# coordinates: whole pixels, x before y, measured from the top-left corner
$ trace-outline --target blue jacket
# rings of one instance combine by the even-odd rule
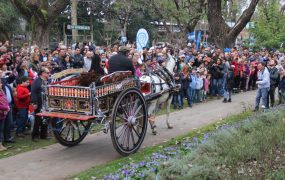
[[[258,71],[258,81],[257,79],[258,88],[269,88],[270,86],[270,74],[267,68],[265,67],[266,68],[262,71]]]
[[[196,89],[197,80],[197,76],[192,74],[190,74],[191,79],[192,81],[189,85],[190,88],[192,89]]]

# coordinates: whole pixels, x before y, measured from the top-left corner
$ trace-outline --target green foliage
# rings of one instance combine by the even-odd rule
[[[195,151],[187,155],[182,159],[175,159],[169,162],[169,166],[164,167],[159,173],[162,179],[241,179],[245,179],[250,176],[254,179],[262,179],[269,174],[268,177],[282,177],[284,174],[284,166],[273,163],[279,158],[281,163],[284,159],[282,154],[285,150],[285,145],[284,140],[285,136],[284,127],[284,120],[285,110],[273,113],[271,112],[256,117],[256,120],[242,124],[241,127],[224,130],[213,136],[204,145],[200,145]],[[278,172],[270,173],[276,169],[281,168]],[[274,152],[280,152],[280,157],[275,154]]]
[[[253,34],[256,39],[256,45],[260,47],[275,48],[279,48],[281,43],[285,43],[285,15],[280,12],[280,7],[279,2],[275,1],[274,1],[270,3],[269,3],[265,6],[260,6],[258,9],[258,16],[255,22],[255,27],[251,29],[251,33]]]
[[[19,15],[15,9],[9,1],[4,0],[0,0],[0,15],[1,13],[0,20],[0,39],[5,39],[10,38],[7,36],[10,36],[12,34],[20,31],[19,20]]]

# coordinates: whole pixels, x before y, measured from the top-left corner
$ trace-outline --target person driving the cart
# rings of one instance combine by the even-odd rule
[[[133,65],[131,60],[127,58],[128,56],[129,51],[130,53],[130,48],[125,46],[121,46],[119,49],[119,53],[115,55],[114,55],[110,58],[108,64],[109,62],[109,74],[114,73],[112,72],[123,71],[131,71],[134,76],[135,74],[135,69]]]

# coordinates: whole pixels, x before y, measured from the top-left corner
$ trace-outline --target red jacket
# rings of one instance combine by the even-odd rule
[[[19,85],[18,85],[16,89],[17,93],[16,108],[29,108],[30,100],[30,96],[29,92],[30,93],[28,89],[27,88],[27,87]]]

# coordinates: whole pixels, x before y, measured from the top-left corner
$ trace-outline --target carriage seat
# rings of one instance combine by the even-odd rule
[[[105,84],[110,83],[121,81],[131,76],[132,76],[132,72],[130,71],[116,71],[118,72],[114,72],[110,74],[104,76],[100,78],[100,81]]]

